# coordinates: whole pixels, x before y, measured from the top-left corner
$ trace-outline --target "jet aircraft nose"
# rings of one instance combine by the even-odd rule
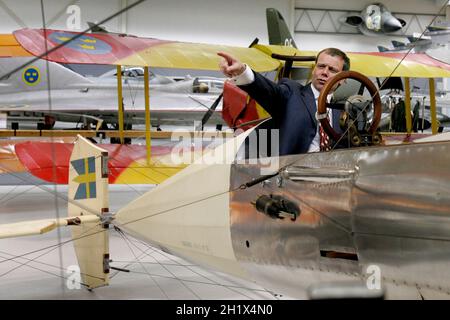
[[[389,17],[383,21],[382,28],[383,32],[388,33],[397,31],[401,29],[402,27],[402,25],[399,20],[392,16]]]

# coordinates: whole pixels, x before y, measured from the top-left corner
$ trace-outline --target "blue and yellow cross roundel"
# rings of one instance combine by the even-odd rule
[[[27,68],[23,71],[22,78],[25,84],[32,86],[33,86],[39,83],[40,81],[40,73],[38,68],[33,66]]]
[[[79,185],[74,198],[76,200],[94,198],[96,198],[96,184],[95,161],[95,157],[90,157],[71,161],[71,163],[78,175],[72,180],[79,183]]]
[[[80,53],[98,55],[108,54],[112,51],[112,47],[106,42],[89,35],[82,35],[75,39],[65,45],[65,47],[76,51]],[[60,44],[65,42],[73,38],[75,34],[68,32],[54,32],[48,37],[52,42],[56,44]]]

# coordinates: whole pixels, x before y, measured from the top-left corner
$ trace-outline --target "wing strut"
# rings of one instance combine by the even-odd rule
[[[150,102],[149,89],[150,91],[149,84],[149,69],[147,65],[145,68],[144,66],[144,83],[145,107],[145,111],[146,135],[147,157],[147,165],[150,165],[151,157],[151,136],[150,129],[151,131],[150,112]]]
[[[120,143],[123,144],[124,142],[124,132],[123,134],[124,126],[124,112],[123,105],[122,84],[122,70],[121,65],[117,65],[117,79],[118,99],[118,115]]]

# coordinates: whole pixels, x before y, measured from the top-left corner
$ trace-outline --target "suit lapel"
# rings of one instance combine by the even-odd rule
[[[311,88],[311,84],[308,85],[302,88],[300,97],[304,101],[302,101],[306,107],[311,118],[314,124],[316,123],[316,119],[315,115],[317,110],[316,101],[315,103],[314,95]]]
[[[306,107],[311,118],[316,127],[317,124],[316,117],[317,108],[315,99],[311,88],[311,84],[307,84],[309,85],[303,87],[301,90],[301,94],[300,96],[303,101],[302,101]],[[339,122],[341,111],[333,108],[332,113],[332,121],[331,125],[335,130],[338,133],[342,133],[342,131],[340,127]]]

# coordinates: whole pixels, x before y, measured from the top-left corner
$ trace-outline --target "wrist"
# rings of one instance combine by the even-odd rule
[[[242,75],[246,70],[247,66],[246,64],[242,63],[239,74],[237,75]]]

